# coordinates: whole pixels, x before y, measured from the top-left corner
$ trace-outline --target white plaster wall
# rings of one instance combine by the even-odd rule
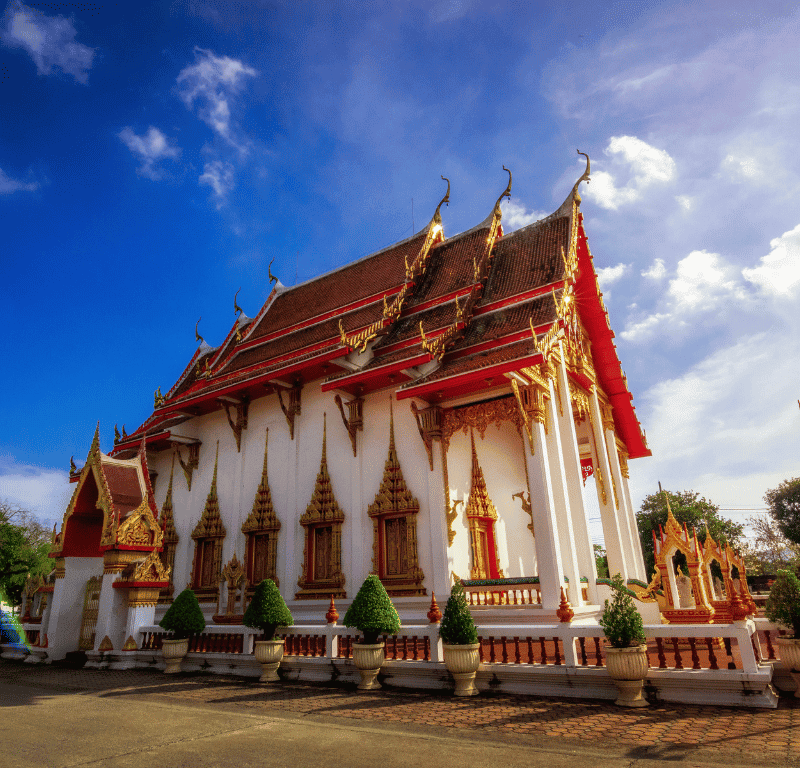
[[[57,616],[51,615],[51,624],[54,630],[52,637],[48,636],[50,647],[48,651],[50,657],[55,660],[63,659],[67,652],[78,650],[86,583],[93,576],[103,577],[103,557],[66,557],[65,562],[65,576],[62,580],[62,588],[58,597],[58,604],[53,606],[53,612]]]

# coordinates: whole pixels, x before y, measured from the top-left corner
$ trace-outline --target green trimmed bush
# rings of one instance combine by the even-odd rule
[[[474,644],[478,642],[478,636],[472,615],[466,600],[464,588],[460,581],[456,581],[446,604],[440,625],[439,634],[443,642],[449,645],[463,645]]]
[[[800,580],[789,570],[779,570],[776,579],[771,588],[765,607],[765,615],[772,622],[780,624],[786,627],[792,627],[795,639],[800,639]]]
[[[270,579],[263,579],[257,587],[250,603],[244,614],[243,621],[245,626],[261,629],[267,640],[273,640],[277,627],[293,626],[293,617],[275,583]]]
[[[175,599],[159,623],[162,628],[174,635],[173,639],[185,639],[194,634],[201,634],[206,625],[202,610],[195,594],[192,590],[187,588],[182,592]]]
[[[604,631],[606,638],[612,647],[623,648],[642,643],[646,640],[642,617],[635,605],[633,599],[621,576],[618,572],[611,580],[612,599],[605,601],[603,614],[599,620],[600,625]]]
[[[362,632],[365,644],[377,644],[379,635],[383,634],[392,635],[397,633],[401,626],[400,619],[394,606],[382,583],[376,575],[370,575],[364,582],[355,598],[346,613],[343,622],[344,626],[357,629]]]

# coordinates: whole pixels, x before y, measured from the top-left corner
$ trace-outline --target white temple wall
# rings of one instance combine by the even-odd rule
[[[456,507],[457,515],[451,526],[455,533],[453,543],[449,549],[453,566],[452,570],[462,579],[469,578],[472,561],[468,522],[465,515],[465,511],[471,486],[471,452],[469,436],[459,432],[451,436],[447,454],[448,484],[451,504],[459,500],[464,502]]]
[[[103,577],[103,557],[65,557],[65,576],[61,579],[56,579],[56,588],[54,596],[53,614],[50,621],[52,636],[48,636],[49,646],[48,653],[51,659],[56,660],[64,658],[67,652],[78,650],[87,580],[95,576]]]

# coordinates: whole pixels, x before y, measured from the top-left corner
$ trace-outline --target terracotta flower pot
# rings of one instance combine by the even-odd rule
[[[384,649],[385,644],[383,642],[376,644],[370,644],[354,643],[352,656],[354,664],[359,671],[361,678],[361,682],[358,687],[361,690],[373,690],[381,687],[376,679],[385,658]]]
[[[188,651],[188,646],[189,642],[188,638],[184,639],[170,639],[164,638],[162,641],[162,654],[166,664],[165,674],[173,674],[181,671],[181,663]]]
[[[474,681],[480,664],[480,643],[461,645],[443,644],[444,664],[455,680],[454,696],[473,696],[479,693]]]
[[[645,707],[650,706],[642,693],[643,683],[647,676],[649,667],[646,644],[621,648],[617,648],[610,646],[605,646],[607,671],[617,687],[619,695],[615,702],[617,706],[632,707]]]
[[[277,673],[277,670],[282,660],[284,649],[284,639],[277,640],[255,641],[254,648],[254,655],[257,661],[262,664],[262,674],[260,678],[260,682],[274,682],[280,679]]]
[[[780,636],[777,639],[780,659],[798,684],[798,688],[795,692],[795,697],[800,699],[800,639],[796,639],[792,637]]]

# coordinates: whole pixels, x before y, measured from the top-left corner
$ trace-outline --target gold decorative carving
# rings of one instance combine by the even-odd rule
[[[128,608],[156,606],[158,602],[160,591],[158,587],[133,587],[128,590]]]
[[[105,652],[114,651],[112,642],[107,634],[103,639],[98,647],[98,652]]]
[[[280,386],[277,390],[277,394],[280,407],[286,419],[290,432],[290,439],[294,440],[294,425],[296,416],[301,414],[301,394],[302,386],[300,382],[296,381],[288,392],[289,400],[288,405],[284,404]]]
[[[517,498],[520,500],[522,510],[531,518],[531,522],[527,526],[531,533],[535,535],[531,501],[530,500],[530,493],[525,491],[521,491],[512,495],[512,499]],[[525,497],[527,492],[527,498]]]
[[[470,493],[465,510],[465,514],[469,523],[472,548],[473,562],[470,574],[472,579],[505,578],[499,564],[495,536],[495,523],[498,518],[496,510],[488,495],[483,473],[478,461],[474,438],[474,433],[470,432],[472,457],[472,479]]]
[[[146,499],[118,525],[116,540],[118,544],[124,546],[144,546],[160,548],[162,544],[163,533],[150,508],[148,500]]]
[[[226,530],[221,518],[217,489],[218,459],[219,443],[217,442],[215,463],[211,487],[201,517],[191,535],[195,542],[195,552],[190,583],[198,596],[207,602],[211,599],[215,599],[218,593],[218,585],[221,568],[222,543],[226,535]]]
[[[302,574],[297,583],[301,590],[295,595],[296,599],[310,599],[329,596],[346,597],[344,589],[345,577],[342,571],[341,540],[341,531],[345,516],[335,499],[327,464],[326,435],[326,415],[324,415],[321,464],[310,503],[299,521],[305,530],[303,564]]]
[[[70,476],[72,476],[78,474],[78,469],[74,461],[74,455],[70,457],[70,468],[69,472]]]
[[[103,574],[109,574],[122,573],[131,563],[138,562],[142,559],[143,555],[142,551],[120,550],[109,549],[105,551],[103,555],[104,559]]]
[[[99,602],[102,585],[102,577],[98,576],[94,576],[88,580],[86,584],[83,609],[79,639],[78,650],[92,650],[94,647],[96,622],[97,624]]]
[[[357,457],[357,432],[363,429],[363,407],[364,399],[360,397],[354,398],[346,403],[348,409],[349,417],[345,416],[342,398],[337,394],[334,399],[340,413],[341,417],[350,439],[354,457]]]
[[[448,547],[452,545],[455,538],[456,532],[453,525],[458,516],[457,507],[464,503],[464,499],[454,500],[451,504],[447,462],[447,449],[443,440],[440,440],[441,455],[442,461],[443,479],[445,502],[445,515],[448,531]]]
[[[65,559],[62,557],[55,559],[54,578],[56,579],[65,578]]]
[[[133,637],[129,635],[122,648],[122,651],[135,651],[139,649]]]
[[[154,410],[162,406],[165,402],[165,398],[161,391],[160,385],[154,392]]]
[[[244,612],[245,595],[247,584],[246,573],[243,564],[239,562],[235,552],[232,559],[227,563],[222,572],[220,581],[226,584],[227,603],[224,615],[220,613],[221,590],[218,594],[217,603],[217,611],[213,621],[219,623],[233,623],[234,617],[239,618]],[[236,608],[241,590],[241,611],[237,615]]]
[[[476,429],[483,440],[489,425],[494,423],[499,430],[502,421],[509,421],[513,423],[519,433],[522,429],[522,420],[513,397],[509,396],[482,403],[456,408],[443,410],[442,419],[442,441],[447,450],[452,435],[459,430],[466,434],[470,429]]]
[[[173,509],[173,497],[174,455],[173,453],[170,477],[167,493],[161,510],[162,536],[162,550],[160,555],[162,564],[169,575],[169,585],[161,590],[160,601],[168,601],[174,591],[174,563],[179,537],[174,524]]]
[[[251,511],[241,528],[246,540],[245,561],[248,578],[252,586],[265,578],[269,578],[279,585],[276,573],[277,540],[281,525],[274,508],[268,478],[268,429],[266,429],[264,456],[261,479],[256,493]],[[266,545],[263,552],[259,545],[263,543]]]
[[[180,449],[182,444],[176,443],[172,444],[184,473],[187,485],[187,490],[191,491],[192,478],[194,470],[199,468],[199,453],[201,441],[187,445],[187,460],[184,462]]]
[[[616,485],[613,473],[613,470],[611,473],[612,487],[615,505],[616,510],[620,510],[620,504]]]
[[[168,582],[170,577],[170,571],[163,566],[158,552],[154,550],[143,560],[134,566],[132,575],[129,580],[133,582],[142,582],[146,583],[159,582]]]
[[[373,572],[377,573],[389,594],[396,596],[424,595],[427,591],[421,586],[425,576],[419,566],[417,553],[416,516],[419,512],[419,503],[407,488],[396,451],[393,416],[390,398],[390,431],[389,448],[382,480],[374,501],[368,508],[367,514],[373,521]]]
[[[441,440],[442,428],[442,409],[438,406],[434,406],[424,409],[419,409],[413,399],[410,406],[415,419],[419,434],[424,443],[429,462],[430,470],[433,471],[433,457],[432,450],[433,440]]]
[[[230,427],[234,435],[237,447],[237,452],[240,452],[242,431],[247,428],[248,418],[248,407],[249,403],[247,397],[243,397],[237,403],[232,404],[221,397],[219,400],[225,410],[227,419]],[[235,408],[235,421],[231,415],[231,407]]]

